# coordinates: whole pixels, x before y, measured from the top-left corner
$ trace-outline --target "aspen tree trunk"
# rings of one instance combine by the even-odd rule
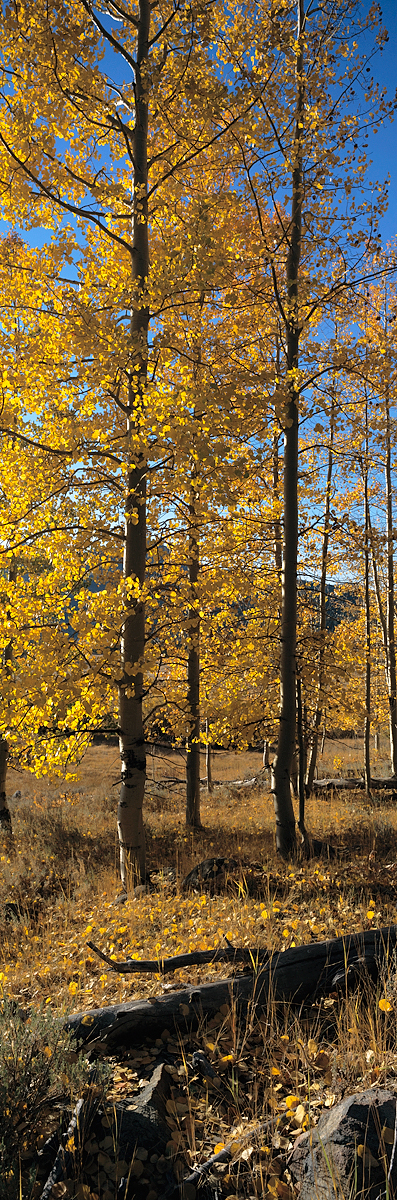
[[[12,833],[11,815],[7,804],[6,795],[6,780],[7,770],[8,744],[5,738],[0,738],[0,832],[8,834]]]
[[[291,795],[291,776],[295,747],[296,725],[296,632],[297,610],[297,548],[298,526],[297,476],[298,468],[298,397],[294,395],[288,406],[287,417],[290,423],[285,432],[284,465],[284,531],[281,616],[280,699],[280,710],[279,729],[276,759],[273,764],[273,780],[277,849],[285,858],[296,849],[295,819]]]
[[[388,624],[384,609],[381,593],[372,525],[370,513],[370,509],[368,506],[368,525],[371,550],[372,567],[375,592],[377,603],[379,621],[381,627],[384,652],[386,685],[387,685],[389,704],[389,717],[390,743],[392,747],[393,732],[392,728],[393,714],[393,708],[390,683],[390,660],[389,655],[390,651],[388,633]],[[379,739],[379,733],[375,733],[375,738]],[[392,769],[394,776],[396,772],[392,765]],[[379,744],[374,747],[379,750]],[[392,596],[394,588],[394,578],[393,583]],[[393,763],[393,758],[391,755],[391,763]]]
[[[273,521],[274,541],[274,554],[276,570],[279,582],[281,585],[282,577],[282,524],[278,513],[279,493],[279,454],[278,450],[279,434],[276,428],[273,435],[273,451],[272,455],[273,471],[273,493],[274,515]]]
[[[366,410],[365,414],[366,434],[364,478],[365,537],[365,639],[366,657],[365,680],[365,708],[364,731],[364,781],[367,794],[370,794],[371,786],[370,749],[371,703],[371,640],[370,607],[369,565],[370,543],[369,512],[368,483],[368,405],[366,399]]]
[[[394,594],[394,557],[393,534],[393,509],[391,467],[391,435],[389,390],[387,381],[385,400],[385,424],[386,446],[385,472],[387,515],[387,579],[386,620],[388,655],[388,679],[389,717],[391,768],[393,776],[397,776],[397,681],[395,635]]]
[[[273,509],[274,513],[273,522],[274,550],[275,565],[280,589],[282,584],[282,557],[283,553],[282,524],[279,512],[279,431],[276,425],[273,435],[272,457],[273,477]],[[277,379],[280,379],[280,350],[279,337],[277,333],[276,340],[276,371]]]
[[[299,394],[294,381],[294,374],[299,364],[299,324],[298,283],[300,259],[303,193],[302,156],[302,140],[304,120],[304,95],[302,35],[304,18],[303,0],[297,0],[298,19],[297,38],[299,45],[296,63],[297,96],[293,153],[291,222],[289,234],[289,250],[286,263],[286,276],[288,299],[288,318],[285,332],[286,336],[287,380],[289,398],[285,406],[284,431],[284,521],[281,619],[280,704],[279,730],[276,760],[273,766],[273,781],[277,848],[283,857],[287,857],[296,851],[295,819],[291,795],[291,769],[295,746],[296,724],[296,651],[297,583],[298,507],[298,426]]]
[[[206,720],[206,781],[207,791],[209,794],[213,792],[212,771],[212,749],[211,745],[209,741],[209,728],[208,717]]]
[[[325,677],[325,648],[326,626],[326,583],[329,537],[331,488],[333,465],[333,454],[335,411],[335,403],[334,392],[332,392],[330,423],[330,432],[324,518],[320,590],[320,616],[318,676],[316,708],[312,726],[310,754],[306,782],[307,791],[309,795],[312,789],[317,759],[318,743],[323,711],[323,704]]]
[[[386,442],[385,465],[387,565],[386,580],[386,614],[383,607],[370,514],[370,509],[368,504],[368,528],[372,562],[373,577],[384,650],[386,684],[388,693],[391,770],[393,776],[397,776],[397,681],[394,608],[395,600],[394,573],[393,503],[391,467],[391,432],[389,378],[386,382],[384,407],[385,411],[385,436]],[[385,319],[385,333],[387,328]]]
[[[189,569],[190,603],[188,619],[188,691],[187,695],[189,724],[187,738],[186,787],[186,826],[199,828],[201,824],[200,813],[200,662],[199,658],[200,642],[200,618],[197,606],[197,587],[199,571],[198,524],[196,480],[197,470],[194,465],[192,474],[191,493],[189,508]]]
[[[298,780],[299,814],[298,827],[302,838],[302,842],[306,842],[307,836],[305,825],[305,753],[303,723],[302,694],[301,679],[298,671],[297,677],[296,690],[297,718],[298,763],[299,761]]]
[[[0,736],[0,831],[9,835],[12,835],[12,826],[11,815],[7,804],[6,793],[6,786],[8,755],[8,744],[6,738]],[[12,638],[5,648],[3,654],[3,667],[6,674],[10,673],[12,658]],[[17,564],[13,559],[9,571],[9,582],[15,583],[17,579]]]
[[[150,0],[139,0],[135,86],[136,119],[133,140],[134,208],[132,275],[137,303],[133,310],[131,324],[132,364],[129,386],[127,432],[128,459],[123,574],[125,582],[133,578],[141,589],[144,585],[146,556],[146,463],[143,452],[137,454],[133,447],[133,436],[139,429],[142,401],[147,378],[148,336],[149,314],[145,296],[149,271],[147,186],[148,180],[147,147],[148,121],[148,94],[147,71],[149,52]],[[120,848],[120,868],[122,884],[125,890],[131,873],[131,883],[139,877],[143,883],[146,875],[145,840],[142,812],[146,773],[146,763],[142,708],[143,692],[143,664],[145,637],[145,617],[143,600],[132,596],[126,583],[125,599],[126,612],[122,630],[121,655],[123,674],[119,691],[119,739],[121,762],[121,785],[118,812],[118,829]]]

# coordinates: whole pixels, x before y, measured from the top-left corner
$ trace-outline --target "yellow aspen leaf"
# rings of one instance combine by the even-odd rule
[[[303,1125],[306,1115],[306,1110],[305,1105],[302,1103],[297,1106],[297,1107],[294,1113],[294,1122],[299,1126]]]
[[[276,1195],[282,1200],[293,1200],[295,1194],[293,1189],[288,1183],[281,1180],[278,1180],[276,1187]]]
[[[381,1140],[387,1145],[394,1145],[395,1137],[395,1131],[387,1126],[383,1126],[381,1133]]]
[[[364,1166],[371,1167],[379,1167],[379,1162],[373,1155],[371,1151],[368,1147],[363,1144],[359,1144],[357,1148],[357,1154],[362,1160]]]
[[[316,1055],[314,1064],[316,1068],[320,1070],[325,1072],[329,1069],[330,1063],[330,1059],[329,1054],[325,1051],[321,1051]]]

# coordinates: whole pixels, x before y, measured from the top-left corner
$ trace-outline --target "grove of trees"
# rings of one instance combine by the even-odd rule
[[[145,879],[144,797],[146,740],[165,735],[187,750],[187,825],[200,825],[200,742],[241,748],[267,740],[277,745],[273,773],[277,845],[284,857],[296,850],[295,818],[290,786],[297,735],[304,719],[306,788],[313,784],[319,738],[324,728],[365,728],[365,785],[370,788],[369,732],[389,720],[392,774],[397,775],[397,683],[394,604],[396,397],[396,247],[382,246],[379,224],[387,206],[387,184],[371,177],[367,142],[396,109],[377,81],[386,34],[378,5],[347,0],[264,0],[241,6],[227,0],[17,0],[2,6],[0,164],[1,413],[0,417],[1,605],[0,820],[9,827],[4,788],[7,754],[37,773],[69,770],[98,730],[119,732],[121,764],[118,822],[122,884],[130,871]],[[338,619],[330,621],[330,596],[339,597]]]

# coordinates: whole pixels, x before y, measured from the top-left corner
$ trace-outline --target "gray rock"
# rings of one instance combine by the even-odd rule
[[[182,890],[190,890],[199,891],[206,888],[212,893],[220,888],[223,889],[225,886],[227,875],[232,873],[238,869],[238,862],[234,859],[228,859],[221,857],[211,857],[197,864],[186,876],[183,880],[181,886]]]
[[[300,1184],[300,1200],[358,1200],[386,1200],[397,1194],[397,1118],[396,1095],[391,1091],[377,1088],[347,1097],[339,1104],[322,1115],[316,1128],[299,1136],[288,1161],[288,1166],[294,1181]]]

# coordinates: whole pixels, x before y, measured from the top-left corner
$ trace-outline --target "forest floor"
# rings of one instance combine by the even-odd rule
[[[238,788],[233,781],[254,778],[262,769],[262,755],[214,753],[214,792],[202,794],[202,831],[187,831],[184,823],[183,758],[163,752],[148,756],[148,781],[145,808],[148,866],[155,890],[130,895],[124,904],[116,903],[119,892],[116,818],[119,763],[117,747],[101,745],[89,749],[73,780],[65,784],[36,780],[26,772],[9,771],[9,798],[13,824],[13,841],[0,837],[0,984],[3,995],[26,1009],[40,1008],[57,1015],[161,994],[165,988],[181,988],[231,974],[224,964],[179,969],[172,975],[116,974],[86,946],[89,940],[117,959],[153,959],[225,945],[225,935],[234,945],[275,950],[393,924],[397,922],[397,808],[391,793],[375,795],[372,800],[358,791],[314,797],[307,802],[306,821],[310,834],[337,847],[337,858],[283,863],[275,853],[273,801],[266,783]],[[236,1158],[237,1166],[222,1176],[221,1193],[225,1198],[276,1194],[287,1200],[295,1196],[281,1153],[296,1135],[345,1093],[388,1082],[397,1074],[397,1036],[395,1030],[397,972],[390,968],[389,975],[363,993],[331,998],[301,1011],[279,1004],[249,1030],[237,1030],[230,1015],[195,1033],[192,1045],[202,1047],[221,1072],[231,1063],[233,1078],[225,1105],[214,1089],[195,1100],[195,1123],[178,1125],[178,1163],[206,1160],[218,1145],[270,1112],[283,1117],[283,1132],[262,1148],[262,1158]],[[227,888],[216,895],[183,892],[179,883],[194,865],[211,856],[237,859],[241,866]],[[156,1055],[149,1042],[114,1064],[109,1096],[112,1100],[138,1092]],[[360,773],[363,743],[347,739],[327,743],[319,774]],[[108,1194],[85,1185],[79,1190],[58,1193],[85,1200]],[[146,1190],[136,1194],[153,1200],[162,1193],[145,1174]],[[387,775],[387,754],[377,756],[374,772]],[[179,1073],[191,1048],[179,1045]],[[180,1082],[178,1094],[183,1111],[186,1087]]]

